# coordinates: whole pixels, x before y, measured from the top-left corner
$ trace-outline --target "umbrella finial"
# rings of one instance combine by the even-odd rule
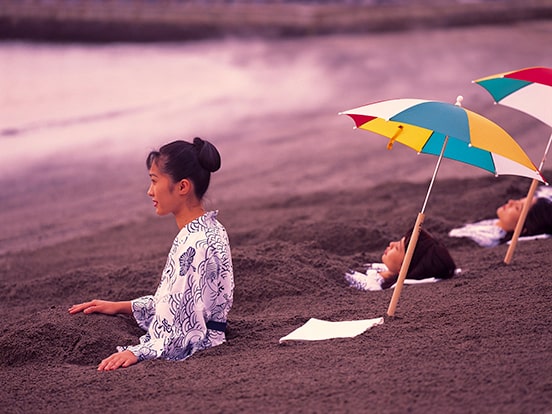
[[[460,107],[462,106],[462,102],[464,98],[463,97],[462,95],[459,95],[456,100],[455,106],[460,106]]]

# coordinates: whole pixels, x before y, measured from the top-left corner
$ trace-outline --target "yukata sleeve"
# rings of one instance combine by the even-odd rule
[[[155,314],[155,304],[154,299],[152,295],[148,295],[132,300],[131,305],[133,315],[139,327],[146,331],[147,331]]]

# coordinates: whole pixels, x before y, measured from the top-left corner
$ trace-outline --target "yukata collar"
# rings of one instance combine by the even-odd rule
[[[208,211],[199,217],[186,224],[182,229],[190,233],[195,232],[201,229],[207,228],[212,226],[212,225],[216,220],[218,214],[218,210],[214,210],[212,211]]]

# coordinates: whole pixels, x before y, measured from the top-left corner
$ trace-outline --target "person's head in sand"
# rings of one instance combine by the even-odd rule
[[[547,198],[539,197],[533,197],[520,234],[521,237],[535,236],[539,234],[552,234],[552,201]],[[515,200],[509,200],[496,210],[497,221],[496,225],[500,227],[506,233],[500,238],[499,244],[505,243],[512,239],[524,205],[527,199],[526,197]]]
[[[447,279],[453,276],[456,268],[456,266],[447,248],[424,229],[420,229],[419,235],[407,273],[406,278],[419,280],[429,278]],[[413,229],[409,229],[400,240],[391,242],[382,255],[381,260],[388,270],[380,273],[384,280],[381,285],[384,289],[390,287],[396,282],[410,242]]]
[[[552,201],[546,198],[533,197],[524,224],[521,235],[529,236],[534,235],[548,233],[552,233]],[[520,218],[523,207],[526,202],[527,197],[519,199],[511,199],[496,210],[497,220],[497,225],[508,233],[514,231]]]
[[[486,219],[471,223],[464,224],[463,226],[450,230],[449,237],[468,238],[472,240],[482,247],[494,247],[507,242],[512,239],[516,227],[520,218],[522,210],[526,202],[526,198],[519,199],[511,199],[496,209],[496,217],[490,219]],[[547,197],[533,197],[521,231],[520,236],[527,237],[545,234],[552,234],[552,200]]]
[[[192,143],[184,141],[175,141],[163,146],[157,151],[153,151],[148,155],[146,163],[151,181],[147,194],[152,198],[157,215],[174,214],[180,229],[183,223],[189,222],[190,216],[199,216],[205,213],[201,202],[209,186],[211,173],[220,169],[221,161],[219,153],[215,147],[209,142],[196,137]]]
[[[508,232],[512,231],[513,232],[516,226],[521,214],[524,205],[526,201],[526,198],[519,199],[511,199],[496,209],[496,214],[497,220],[496,224],[504,230]],[[531,207],[536,201],[536,197],[532,202]]]

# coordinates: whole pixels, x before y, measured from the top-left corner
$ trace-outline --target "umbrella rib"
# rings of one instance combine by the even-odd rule
[[[542,171],[545,161],[546,163],[547,155],[548,154],[552,141],[552,133],[551,136],[550,136],[545,150],[540,164],[539,167],[539,171],[543,172]]]
[[[437,174],[448,142],[449,136],[445,136],[445,137],[443,145],[435,167],[433,175],[422,207],[421,212],[423,214],[425,213],[425,209],[428,202],[429,196],[433,186]]]

